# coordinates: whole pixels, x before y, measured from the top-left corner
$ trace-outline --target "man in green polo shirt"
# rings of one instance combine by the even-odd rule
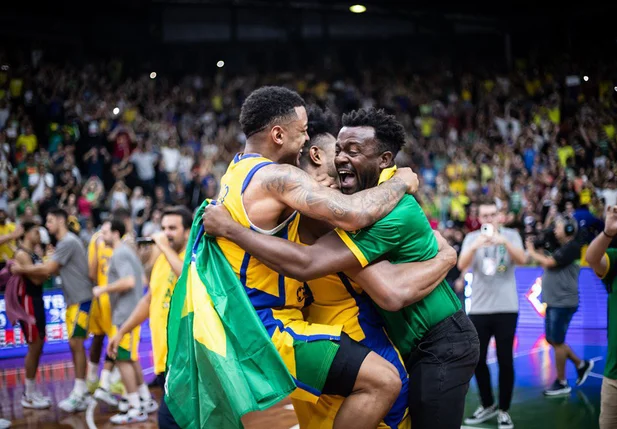
[[[585,257],[590,266],[602,280],[606,286],[609,293],[608,302],[608,349],[601,392],[601,408],[599,421],[600,429],[612,429],[617,427],[617,248],[608,247],[617,235],[617,206],[607,206],[604,231],[596,237],[588,247]]]
[[[460,302],[446,281],[442,281],[433,291],[420,301],[409,299],[391,303],[386,310],[380,309],[388,330],[388,334],[403,356],[409,375],[409,409],[414,429],[432,428],[439,429],[461,428],[465,397],[479,357],[479,342],[475,328],[461,308]],[[237,227],[223,208],[215,206],[209,209],[203,217],[207,233],[226,237],[276,271],[302,281],[307,281],[337,272],[344,272],[358,282],[367,273],[361,268],[383,257],[393,263],[424,261],[435,257],[439,248],[429,223],[414,196],[405,196],[391,213],[370,227],[351,233],[339,230],[326,233],[312,245],[305,246]],[[375,109],[362,109],[343,115],[343,126],[337,138],[335,163],[339,176],[342,193],[350,194],[378,185],[380,179],[385,180],[398,151],[405,143],[405,131],[394,117]]]

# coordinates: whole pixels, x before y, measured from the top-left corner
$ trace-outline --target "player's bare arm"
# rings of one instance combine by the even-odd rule
[[[342,194],[337,190],[319,185],[310,175],[295,167],[287,165],[273,165],[262,168],[255,177],[260,182],[261,188],[266,194],[270,195],[280,202],[305,215],[316,219],[326,221],[335,226],[347,230],[354,230],[363,228],[371,225],[385,216],[397,205],[405,193],[414,193],[418,187],[418,176],[408,168],[400,168],[391,179],[376,187],[350,195]]]
[[[34,265],[31,260],[29,255],[23,250],[18,250],[14,257],[19,264],[24,267],[33,267]],[[27,276],[30,281],[36,285],[40,285],[45,282],[48,277],[43,275],[37,275],[29,274],[25,276]]]
[[[335,232],[331,232],[318,239],[313,245],[306,246],[273,236],[263,235],[242,226],[234,221],[223,206],[207,206],[202,218],[205,230],[210,235],[225,237],[238,245],[272,269],[286,276],[302,281],[308,281],[338,272],[346,272],[353,276],[364,270],[358,260]],[[429,261],[393,265],[386,261],[363,276],[359,276],[360,284],[379,306],[387,310],[399,309],[426,296],[444,278],[448,271],[456,262],[456,253],[448,246],[440,250],[441,254]],[[382,273],[385,278],[378,278]]]
[[[22,266],[21,264],[17,263],[11,267],[11,272],[14,274],[21,274],[29,276],[39,276],[48,277],[52,275],[58,274],[61,267],[57,261],[52,260],[48,260],[42,264],[26,266]]]

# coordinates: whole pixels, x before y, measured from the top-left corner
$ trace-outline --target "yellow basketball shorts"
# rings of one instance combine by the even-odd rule
[[[80,338],[84,339],[88,336],[89,324],[92,306],[92,301],[81,302],[83,303],[72,304],[66,308],[65,319],[67,330],[68,338]]]
[[[109,337],[113,327],[111,307],[109,299],[109,295],[105,293],[98,298],[93,299],[91,316],[90,321],[90,332],[94,335],[106,335]]]
[[[118,347],[116,359],[118,361],[137,361],[139,356],[138,353],[138,348],[140,340],[140,333],[141,327],[138,326],[122,337]],[[119,328],[113,324],[110,337],[114,337],[118,332]]]

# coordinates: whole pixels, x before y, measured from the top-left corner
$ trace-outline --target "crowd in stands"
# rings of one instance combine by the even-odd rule
[[[152,73],[129,77],[120,61],[92,63],[79,67],[46,63],[35,55],[31,65],[2,63],[0,74],[0,207],[13,222],[41,221],[52,206],[64,207],[79,225],[81,237],[86,242],[109,211],[123,206],[131,211],[139,236],[157,232],[163,207],[183,204],[194,210],[205,198],[216,197],[218,181],[235,153],[243,149],[244,137],[238,126],[239,107],[250,92],[263,84],[283,84],[298,91],[308,101],[328,108],[338,114],[360,107],[379,106],[396,115],[407,129],[409,143],[397,158],[397,165],[410,165],[421,177],[421,189],[417,196],[434,228],[445,230],[452,241],[462,240],[463,233],[478,229],[477,203],[481,199],[494,199],[510,225],[527,234],[546,228],[557,212],[584,210],[587,216],[601,218],[606,205],[617,204],[616,154],[617,84],[601,74],[564,73],[566,64],[540,70],[518,63],[510,73],[474,73],[454,74],[446,70],[420,74],[404,70],[367,70],[352,78],[340,78],[338,73],[227,76],[223,70],[211,77],[189,74],[179,81]]]

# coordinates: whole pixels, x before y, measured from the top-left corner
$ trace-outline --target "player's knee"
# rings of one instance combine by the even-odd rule
[[[30,346],[34,352],[40,353],[42,350],[44,345],[44,341],[41,337],[37,337],[30,345]]]
[[[366,358],[361,369],[361,373],[365,376],[362,385],[364,390],[371,391],[375,396],[383,398],[388,398],[394,401],[399,394],[402,386],[401,380],[397,370],[392,364],[376,354],[372,352]]]
[[[384,394],[388,395],[393,403],[399,395],[402,387],[402,382],[398,372],[392,364],[388,362],[388,369],[384,371],[384,377],[382,383],[384,384],[385,390]]]
[[[71,338],[69,341],[69,345],[72,351],[76,351],[84,349],[84,340],[81,338]]]

